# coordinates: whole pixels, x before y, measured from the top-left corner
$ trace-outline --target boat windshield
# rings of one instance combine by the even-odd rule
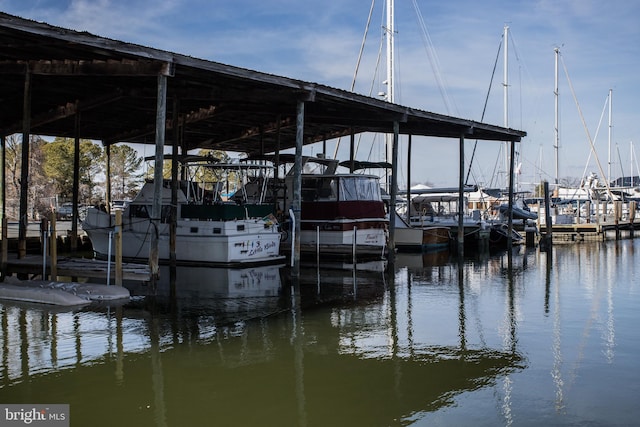
[[[361,200],[382,201],[379,183],[370,177],[362,176],[351,176],[349,177],[342,177],[339,181],[339,198],[343,201],[356,201]]]

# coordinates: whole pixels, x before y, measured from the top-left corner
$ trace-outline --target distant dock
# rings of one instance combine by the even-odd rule
[[[567,242],[594,241],[602,241],[610,239],[633,238],[637,235],[640,228],[640,221],[620,221],[617,223],[613,222],[597,223],[565,224],[552,224],[552,231],[553,241],[558,243]],[[539,227],[541,238],[546,237],[547,231],[546,226],[542,225]]]

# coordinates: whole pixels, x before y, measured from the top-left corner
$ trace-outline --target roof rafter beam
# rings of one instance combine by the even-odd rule
[[[109,144],[121,142],[126,142],[131,139],[137,139],[141,137],[154,134],[155,130],[155,124],[139,128],[130,130],[109,136],[105,140],[107,145]],[[217,106],[212,105],[207,108],[201,108],[182,116],[179,120],[179,124],[184,126],[184,125],[196,123],[212,118],[217,112]],[[166,123],[166,130],[170,130],[173,129],[173,120],[167,118]]]
[[[123,60],[109,60],[105,61],[97,60],[56,60],[0,61],[0,74],[22,74],[27,71],[35,75],[64,76],[111,76],[144,77],[163,75],[174,76],[174,63],[144,60]]]
[[[37,114],[31,118],[31,128],[35,130],[39,127],[47,124],[73,116],[79,111],[87,111],[122,99],[123,95],[122,91],[118,90],[116,92],[99,97],[90,100],[69,102],[56,106],[48,111],[43,113]],[[6,135],[20,132],[22,128],[22,119],[20,121],[9,126],[2,131]]]
[[[258,127],[253,127],[245,130],[239,137],[239,139],[256,137],[262,134],[263,135],[276,132],[294,124],[294,122],[291,117],[285,117],[278,122],[277,120]]]

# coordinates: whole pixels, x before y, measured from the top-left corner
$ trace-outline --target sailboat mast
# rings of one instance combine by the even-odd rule
[[[503,74],[503,84],[504,106],[504,127],[507,128],[509,123],[508,116],[508,35],[509,27],[505,25],[504,30],[504,50],[503,67],[504,65]]]
[[[505,129],[509,127],[508,112],[508,34],[509,28],[506,24],[504,27],[504,42],[503,73],[503,80],[504,124]],[[504,141],[505,177],[505,188],[509,188],[509,178],[508,174],[510,162],[509,155],[508,142]]]
[[[395,103],[394,85],[395,81],[394,58],[395,31],[394,16],[394,0],[387,0],[386,34],[386,49],[387,83],[387,93],[386,100],[391,103]]]
[[[386,102],[395,103],[395,95],[394,91],[395,81],[394,58],[395,33],[394,14],[394,0],[386,0],[386,65],[387,69],[386,82]],[[387,161],[390,162],[393,157],[393,134],[387,134],[385,140]],[[391,193],[391,178],[388,169],[385,169],[386,190]]]
[[[609,106],[608,104],[609,109],[608,114],[609,114],[608,121],[608,151],[609,149],[608,158],[608,162],[607,181],[611,183],[611,146],[612,124],[612,88],[609,91]]]
[[[559,168],[559,104],[558,99],[559,95],[558,82],[558,70],[559,48],[554,48],[555,54],[555,85],[554,89],[555,107],[554,139],[555,161],[555,180],[556,188],[558,188]]]
[[[633,145],[631,141],[630,143],[630,186],[633,187],[634,185],[634,181],[633,160]]]

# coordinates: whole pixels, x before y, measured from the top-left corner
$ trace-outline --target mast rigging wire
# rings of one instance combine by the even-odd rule
[[[503,35],[501,38],[498,48],[491,76],[490,83],[485,99],[480,121],[482,122],[484,119],[492,86],[493,81],[497,67],[497,65],[502,47],[502,43]],[[469,180],[469,176],[471,173],[471,169],[477,148],[478,140],[475,140],[474,147],[472,153],[470,162],[469,167],[465,181],[465,185],[467,185]]]
[[[605,177],[604,173],[595,149],[594,143],[587,128],[585,120],[580,105],[578,101],[571,81],[569,77],[568,71],[564,62],[562,54],[560,58],[574,101],[576,104],[579,114],[581,120],[590,145],[591,149],[593,153],[601,176]],[[611,200],[615,200],[611,191],[609,182],[605,178],[604,180],[606,189],[608,194]]]
[[[353,92],[355,87],[356,80],[364,50],[365,45],[371,21],[371,19],[375,4],[375,0],[372,0],[371,6],[369,12],[361,45],[356,63],[356,65],[350,88],[350,91]],[[333,158],[336,158],[339,147],[340,146],[341,138],[339,138],[335,146]],[[369,92],[369,96],[371,95],[373,88],[373,83]],[[378,68],[379,58],[376,67],[376,74]],[[360,134],[359,136],[358,147],[360,140]],[[356,151],[357,154],[357,148]]]
[[[416,0],[412,0],[412,4],[414,8],[426,52],[430,62],[439,90],[447,111],[447,114],[451,115],[451,101],[446,89],[442,75],[440,72],[439,60],[426,26],[423,16],[419,8]],[[453,102],[453,107],[457,113],[457,108]]]

